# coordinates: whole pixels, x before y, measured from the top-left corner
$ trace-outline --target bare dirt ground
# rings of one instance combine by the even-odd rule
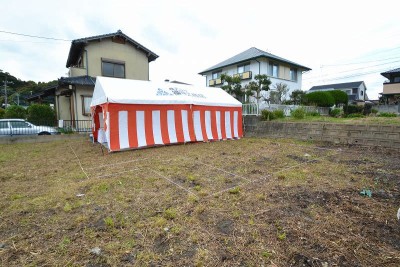
[[[255,266],[400,266],[400,224],[395,216],[400,204],[400,152],[395,150],[330,145],[278,139],[245,138],[240,140],[170,146],[107,154],[102,154],[100,147],[85,140],[62,141],[49,143],[2,145],[0,152],[0,266]]]

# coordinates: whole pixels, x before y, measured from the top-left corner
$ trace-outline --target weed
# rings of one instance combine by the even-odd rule
[[[10,199],[14,201],[15,200],[17,200],[23,198],[24,196],[20,194],[14,194],[12,195],[11,195]]]
[[[68,237],[64,237],[60,243],[59,244],[60,251],[61,250],[63,251],[70,245],[71,241]]]
[[[199,201],[198,197],[192,194],[191,193],[188,197],[188,201],[192,203],[197,203]]]
[[[281,241],[285,240],[286,238],[286,233],[284,232],[277,232],[277,239]]]
[[[163,228],[163,227],[167,225],[167,221],[166,218],[162,217],[156,217],[156,218],[154,222],[154,226]]]
[[[230,194],[239,194],[240,192],[240,187],[235,187],[231,189],[228,191]]]
[[[113,219],[110,217],[106,217],[104,220],[105,223],[108,228],[114,228],[115,224]]]
[[[171,207],[171,208],[166,209],[164,212],[164,218],[168,219],[169,220],[175,219],[177,215],[177,211],[176,209]]]
[[[187,180],[191,182],[194,182],[196,179],[194,175],[190,174],[187,176]]]
[[[64,211],[66,212],[70,212],[72,210],[72,206],[68,203],[70,202],[66,202],[63,208]]]
[[[197,191],[200,191],[201,190],[201,186],[200,185],[196,185],[196,187],[195,185],[193,189]]]
[[[270,251],[263,251],[261,254],[264,258],[268,259],[272,256],[272,252]]]

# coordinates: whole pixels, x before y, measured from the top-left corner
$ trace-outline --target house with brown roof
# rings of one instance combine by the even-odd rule
[[[55,107],[58,120],[90,120],[90,105],[97,76],[113,77],[118,78],[141,80],[149,80],[149,63],[157,59],[158,55],[134,40],[119,30],[113,33],[72,40],[66,64],[68,70],[68,77],[61,77],[58,81],[58,85],[43,91],[41,95],[31,97],[30,102],[50,94],[55,95]]]

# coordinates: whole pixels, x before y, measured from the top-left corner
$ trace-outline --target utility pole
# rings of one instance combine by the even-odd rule
[[[6,109],[8,105],[7,92],[7,84],[13,84],[13,82],[11,82],[7,81],[7,77],[6,76],[4,82],[3,80],[4,85],[5,99],[5,107]]]

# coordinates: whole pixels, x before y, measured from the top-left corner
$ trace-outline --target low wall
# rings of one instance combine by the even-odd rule
[[[23,143],[37,143],[50,142],[59,140],[78,139],[83,138],[89,139],[89,135],[90,134],[87,133],[83,134],[75,134],[47,135],[42,135],[40,136],[36,135],[32,135],[10,136],[0,136],[0,144],[4,144]]]
[[[244,119],[244,126],[245,136],[271,137],[290,138],[305,140],[327,141],[337,144],[355,144],[367,146],[379,146],[400,149],[400,126],[394,125],[357,125],[326,123],[308,123],[261,121],[259,117],[253,116],[246,116]]]

